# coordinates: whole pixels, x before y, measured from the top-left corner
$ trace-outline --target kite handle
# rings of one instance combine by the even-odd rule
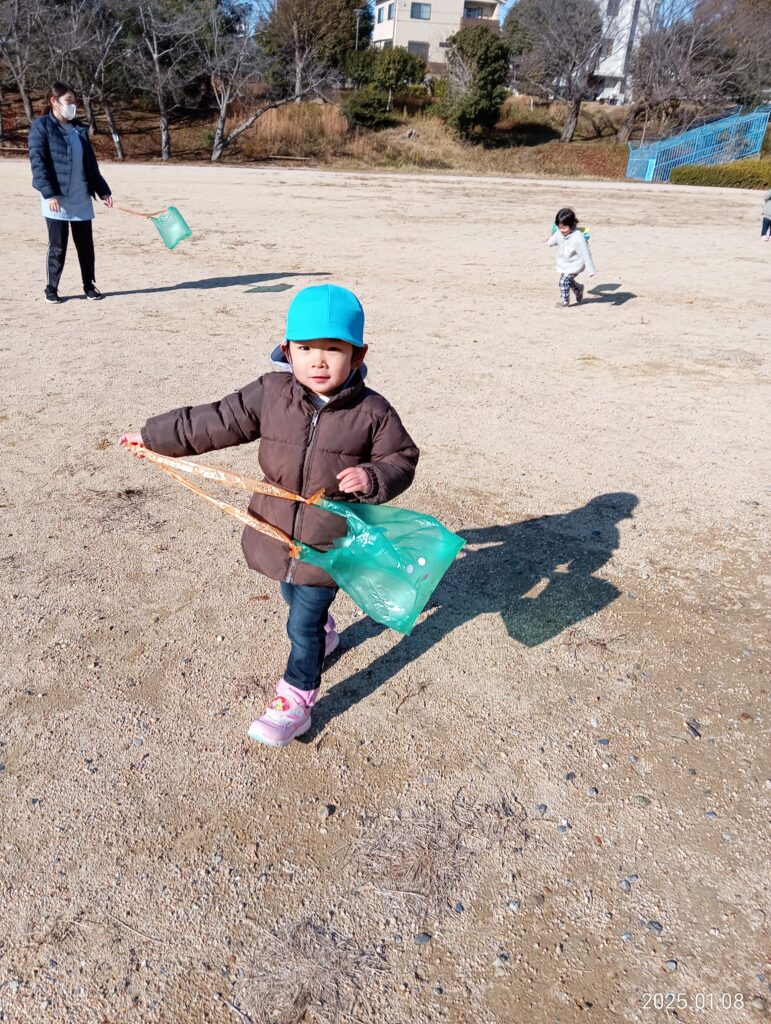
[[[174,480],[216,506],[224,513],[238,520],[247,526],[285,544],[289,548],[290,557],[299,557],[301,548],[289,535],[258,517],[253,513],[245,511],[212,496],[195,484],[183,477],[183,473],[205,478],[226,486],[230,486],[250,492],[255,492],[278,498],[299,502],[308,505],[319,504],[324,494],[323,489],[307,498],[278,486],[233,472],[197,463],[181,458],[172,458],[152,451],[141,445],[126,445],[126,449],[130,455],[148,459]]]

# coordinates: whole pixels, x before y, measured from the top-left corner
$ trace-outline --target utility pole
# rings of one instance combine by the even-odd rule
[[[358,51],[359,43],[359,33],[360,19],[362,14],[365,13],[366,8],[358,8],[354,11],[356,18],[356,31],[355,46],[355,50]]]

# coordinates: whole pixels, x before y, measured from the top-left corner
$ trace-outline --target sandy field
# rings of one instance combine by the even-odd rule
[[[769,296],[771,245],[759,241],[760,196],[746,192],[645,186],[195,167],[105,166],[117,202],[149,211],[174,202],[191,222],[193,237],[168,253],[149,222],[99,208],[95,226],[101,304],[82,300],[74,250],[67,260],[60,307],[43,303],[45,233],[26,163],[0,162],[2,197],[2,587],[0,769],[0,1020],[5,1024],[425,1024],[553,1024],[664,1021],[735,1024],[769,1018],[768,729]],[[355,288],[367,309],[370,383],[393,402],[423,452],[415,485],[398,503],[435,514],[469,541],[409,639],[375,626],[343,594],[335,604],[343,641],[328,666],[311,734],[282,751],[258,747],[244,737],[282,672],[288,647],[278,586],[245,569],[235,523],[117,447],[118,435],[164,409],[216,399],[265,372],[290,299],[302,286],[329,280]],[[543,245],[556,209],[568,202],[588,227],[598,274],[583,308],[558,309],[554,253]],[[210,455],[215,464],[256,472],[256,445]]]

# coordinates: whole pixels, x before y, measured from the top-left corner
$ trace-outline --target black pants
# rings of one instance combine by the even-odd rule
[[[94,287],[95,259],[91,221],[67,221],[45,218],[48,230],[47,277],[47,287],[58,290],[65,262],[70,228],[78,256],[81,272],[84,292]]]
[[[771,234],[771,218],[766,217],[764,216],[762,220],[762,226],[761,235]]]

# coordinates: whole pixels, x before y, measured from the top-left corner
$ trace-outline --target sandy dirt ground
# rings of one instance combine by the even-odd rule
[[[172,254],[145,221],[100,209],[95,226],[101,304],[83,301],[73,252],[64,273],[62,306],[43,303],[45,233],[25,163],[2,162],[2,263],[2,717],[0,724],[0,1021],[15,1024],[247,1024],[313,1022],[496,1024],[667,1021],[712,1024],[768,1019],[768,883],[768,503],[770,246],[759,241],[759,195],[734,191],[216,168],[105,167],[117,201],[145,210],[176,202],[195,232]],[[409,639],[374,626],[342,595],[335,604],[343,641],[328,667],[312,733],[283,752],[250,745],[244,734],[282,672],[287,646],[278,586],[245,569],[234,523],[117,447],[118,434],[171,407],[216,399],[263,373],[296,290],[327,279],[355,288],[367,308],[370,382],[393,402],[423,451],[416,484],[399,503],[434,513],[469,542]],[[558,310],[554,253],[543,244],[556,209],[567,201],[589,227],[598,274],[585,307]],[[255,446],[209,456],[220,466],[255,471]]]

